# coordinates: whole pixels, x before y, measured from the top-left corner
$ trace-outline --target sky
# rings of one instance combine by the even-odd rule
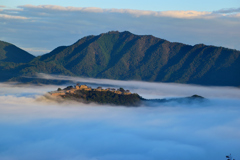
[[[240,92],[238,88],[230,87],[213,87],[168,83],[157,83],[133,81],[126,81],[106,80],[72,77],[56,76],[40,74],[38,78],[55,79],[63,79],[72,80],[72,86],[76,82],[83,84],[88,82],[93,88],[98,85],[118,88],[120,86],[133,92],[138,93],[145,98],[181,97],[196,94],[202,95],[209,100],[202,103],[184,104],[175,103],[163,104],[153,104],[149,103],[140,107],[130,107],[90,104],[85,104],[73,102],[57,102],[42,96],[47,92],[66,87],[66,85],[16,85],[13,83],[0,83],[0,128],[1,132],[0,141],[0,160],[16,160],[39,160],[43,159],[48,160],[65,160],[67,159],[76,160],[157,160],[161,159],[168,160],[214,160],[212,159],[226,160],[225,156],[231,153],[236,160],[240,159],[240,120],[239,116],[240,112]]]
[[[21,0],[23,1],[13,0],[5,1],[1,0],[0,7],[0,40],[11,43],[35,55],[41,55],[49,52],[59,46],[69,46],[85,36],[92,35],[97,35],[111,31],[128,31],[138,35],[151,35],[174,42],[179,42],[192,45],[202,43],[208,45],[222,46],[228,48],[240,50],[240,3],[238,0],[220,1],[209,1],[205,0],[199,1],[194,1],[185,0],[181,1],[173,0],[168,1],[148,0],[135,1],[131,0],[115,1],[106,0],[74,1],[65,1],[45,0],[41,1]]]
[[[0,4],[11,8],[15,8],[20,5],[32,4],[33,5],[54,5],[65,6],[86,7],[96,7],[108,9],[112,8],[121,9],[126,9],[147,10],[158,11],[179,10],[185,10],[206,11],[210,11],[217,10],[225,8],[235,8],[240,6],[240,2],[237,0],[231,0],[227,1],[221,0],[204,0],[200,1],[184,0],[179,1],[177,0],[170,0],[166,1],[162,0],[139,0],[136,4],[136,0],[124,0],[120,1],[104,0],[91,0],[87,1],[81,0],[71,0],[67,1],[63,0],[43,0],[39,1],[27,0],[11,0],[7,1],[2,1]]]

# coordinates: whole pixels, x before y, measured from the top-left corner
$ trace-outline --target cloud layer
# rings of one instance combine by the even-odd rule
[[[223,9],[216,11],[213,12],[218,13],[224,13],[222,14],[228,13],[232,13],[236,14],[236,13],[240,12],[240,8],[229,8],[227,9]]]
[[[29,19],[27,17],[19,16],[15,16],[4,14],[0,14],[0,18],[5,19],[17,19],[24,20]]]
[[[40,5],[36,6],[32,5],[24,5],[18,7],[21,8],[25,10],[29,9],[33,9],[41,11],[56,11],[75,12],[80,12],[99,13],[116,13],[129,14],[137,17],[142,16],[147,16],[164,17],[181,18],[185,19],[192,18],[204,18],[202,19],[209,18],[224,17],[228,17],[230,13],[231,15],[229,16],[234,16],[238,12],[240,12],[240,9],[238,8],[223,9],[221,10],[211,12],[203,11],[196,11],[192,10],[186,11],[149,11],[143,10],[123,9],[105,9],[94,7],[66,7],[54,5]]]
[[[229,98],[236,99],[240,98],[240,93],[239,88],[233,87],[218,87],[191,85],[183,84],[167,83],[153,82],[131,81],[112,80],[108,79],[99,79],[89,78],[73,77],[57,75],[53,75],[41,73],[40,73],[36,76],[41,79],[62,80],[72,81],[73,83],[77,83],[79,82],[85,84],[91,85],[93,87],[98,87],[99,83],[102,86],[108,87],[109,85],[114,86],[117,88],[122,87],[123,87],[139,94],[142,95],[146,94],[149,98],[153,98],[178,97],[185,97],[190,96],[196,94],[203,96],[207,98]]]
[[[141,10],[123,9],[105,9],[94,7],[66,7],[54,5],[41,5],[37,6],[31,5],[23,5],[25,6],[21,6],[18,8],[29,9],[38,9],[44,11],[57,11],[76,12],[80,12],[99,13],[116,13],[129,14],[137,17],[142,16],[149,16],[164,17],[183,18],[205,18],[204,16],[212,14],[209,12],[189,11],[158,11],[160,12],[154,11],[145,11]]]
[[[0,128],[1,132],[0,143],[0,159],[16,159],[20,160],[41,159],[52,160],[56,159],[61,160],[69,159],[94,160],[110,160],[114,159],[119,160],[155,160],[159,159],[174,160],[191,160],[189,159],[199,160],[224,159],[227,154],[232,153],[235,159],[239,159],[240,155],[239,151],[240,145],[240,118],[239,120],[240,108],[239,89],[222,87],[218,88],[185,85],[148,83],[144,82],[112,81],[89,79],[79,79],[75,78],[74,81],[89,82],[93,85],[106,85],[115,87],[124,86],[138,92],[146,97],[167,96],[174,96],[179,97],[186,94],[191,95],[193,90],[198,93],[208,92],[205,96],[214,98],[210,98],[210,102],[206,105],[201,104],[187,105],[169,105],[147,106],[128,108],[124,107],[100,106],[93,104],[87,105],[79,103],[59,103],[45,100],[41,95],[47,92],[63,86],[40,86],[24,85],[0,84],[1,89],[0,94]],[[226,93],[226,97],[222,94],[219,99],[215,94],[218,92]],[[235,98],[229,98],[231,94],[235,94]]]
[[[172,41],[185,43],[193,45],[200,43],[211,45],[222,46],[240,50],[239,29],[240,25],[238,8],[220,10],[211,12],[203,11],[152,11],[125,9],[107,9],[92,7],[66,7],[51,5],[41,5],[37,6],[31,5],[24,5],[14,9],[1,8],[0,17],[1,21],[0,26],[0,39],[17,45],[23,48],[27,48],[33,53],[37,55],[42,54],[61,45],[68,45],[72,44],[79,39],[85,36],[91,35],[95,35],[113,30],[123,31],[127,30],[135,34],[146,35],[150,34],[154,36]]]

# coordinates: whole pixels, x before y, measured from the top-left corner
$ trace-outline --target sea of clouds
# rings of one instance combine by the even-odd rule
[[[215,159],[224,160],[226,155],[231,153],[236,160],[240,159],[240,89],[232,87],[212,87],[188,85],[168,83],[154,83],[135,81],[122,81],[56,76],[40,74],[39,78],[69,80],[73,81],[72,85],[77,82],[95,87],[99,86],[108,87],[112,87],[128,89],[132,92],[138,93],[145,98],[161,98],[184,97],[196,94],[203,96],[209,100],[203,103],[183,104],[174,103],[168,104],[158,104],[136,107],[115,106],[91,104],[85,104],[74,102],[59,102],[50,100],[43,96],[47,92],[66,87],[66,85],[18,85],[11,83],[0,83],[0,160],[69,160],[170,160],[210,160]]]

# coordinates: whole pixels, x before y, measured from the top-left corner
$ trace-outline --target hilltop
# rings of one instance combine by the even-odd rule
[[[49,92],[50,95],[56,97],[60,97],[65,100],[73,100],[85,103],[90,103],[92,102],[100,104],[122,105],[127,106],[135,106],[140,105],[142,100],[145,100],[137,94],[136,93],[132,93],[128,90],[125,90],[122,88],[117,89],[113,88],[108,88],[104,89],[101,87],[94,89],[85,85],[81,85],[77,84],[76,86],[69,86],[63,89],[59,88],[58,89],[57,91]]]
[[[136,35],[127,31],[123,32],[113,31],[95,36],[91,35],[83,38],[79,40],[75,43],[69,46],[62,46],[58,47],[51,52],[35,58],[31,61],[27,62],[23,65],[14,67],[9,70],[0,70],[6,73],[5,71],[17,73],[16,75],[5,79],[12,81],[20,81],[25,82],[30,80],[20,76],[33,76],[37,73],[59,74],[64,75],[111,79],[124,80],[135,80],[159,82],[169,82],[219,86],[240,86],[240,51],[221,47],[211,46],[200,44],[192,46],[180,43],[170,42],[166,40],[149,35]],[[41,80],[34,80],[41,83]]]
[[[0,41],[0,62],[5,62],[22,63],[27,63],[34,59],[36,57],[27,52],[12,44],[2,41]]]
[[[64,100],[71,100],[80,102],[85,103],[92,103],[92,102],[100,104],[120,105],[125,106],[139,106],[142,104],[156,103],[158,104],[175,102],[173,103],[198,103],[205,102],[205,98],[201,96],[197,95],[194,95],[190,97],[181,98],[159,99],[147,99],[143,98],[136,93],[132,93],[128,90],[126,90],[122,88],[117,89],[113,88],[105,88],[99,87],[94,89],[86,85],[82,85],[78,84],[75,86],[69,86],[63,89],[59,88],[55,91],[49,92],[49,94],[53,97],[48,97],[48,98],[56,97],[60,98]],[[53,99],[56,100],[55,98]]]
[[[36,57],[27,52],[12,44],[2,41],[0,41],[0,82],[6,81],[14,77],[16,77],[19,75],[18,72],[17,70],[16,72],[16,68],[22,68],[24,64],[28,63],[29,62],[35,58]]]

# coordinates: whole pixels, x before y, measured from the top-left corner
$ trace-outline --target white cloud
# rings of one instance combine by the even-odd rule
[[[4,84],[0,83],[0,125],[1,135],[0,139],[1,149],[0,159],[36,160],[40,159],[51,160],[55,159],[64,160],[68,159],[95,160],[154,160],[158,159],[179,160],[201,160],[224,159],[227,154],[231,153],[236,160],[240,155],[239,151],[240,145],[240,121],[239,117],[240,111],[240,102],[239,98],[235,100],[224,97],[210,101],[209,105],[182,105],[168,106],[162,105],[152,106],[132,107],[100,106],[93,104],[88,105],[79,103],[50,103],[43,99],[35,98],[35,96],[63,86],[53,86],[18,85]],[[110,85],[131,86],[134,84],[139,91],[149,94],[155,88],[155,94],[159,95],[163,93],[174,95],[186,90],[189,94],[191,90],[195,92],[210,91],[213,93],[221,92],[217,88],[186,85],[181,87],[175,84],[163,84],[142,82],[116,81],[109,81],[94,79],[90,81],[98,84],[105,83]],[[222,88],[222,93],[238,92],[232,88]]]
[[[66,7],[54,5],[37,5],[39,6],[31,5],[22,5],[24,6],[19,6],[20,8],[31,9],[39,9],[48,10],[63,11],[77,11],[90,12],[99,13],[104,11],[105,10],[100,8],[94,7]]]
[[[239,88],[233,87],[212,87],[184,84],[167,83],[153,82],[130,81],[115,80],[105,79],[100,79],[88,78],[76,77],[62,76],[39,73],[37,77],[42,79],[61,80],[69,80],[74,82],[89,83],[107,85],[111,85],[119,87],[126,87],[134,92],[136,92],[142,94],[146,93],[148,96],[152,94],[155,98],[159,98],[158,96],[162,97],[163,95],[171,97],[171,96],[184,97],[190,96],[196,94],[203,96],[207,98],[234,98],[240,98],[240,93]],[[144,88],[144,90],[140,90],[139,88]],[[152,92],[148,92],[148,90],[150,91]]]
[[[203,17],[211,14],[211,12],[207,12],[191,11],[165,11],[160,13],[162,14],[160,15],[168,17],[181,18],[205,18]]]
[[[0,18],[5,19],[15,19],[24,20],[29,19],[29,18],[21,16],[16,16],[4,14],[0,14]]]
[[[36,54],[39,53],[39,55],[43,53],[49,53],[51,50],[40,48],[23,48],[21,49],[25,50],[30,53],[34,53],[34,55],[38,55]]]
[[[122,9],[113,9],[109,10],[106,11],[110,12],[123,13],[127,13],[133,15],[137,17],[142,16],[147,16],[164,17],[181,18],[205,18],[204,16],[212,14],[210,13],[212,12],[208,12],[190,11],[158,11],[160,12],[154,11],[146,11],[140,10]]]
[[[160,12],[154,11],[135,10],[129,9],[105,9],[94,7],[66,7],[54,5],[40,5],[36,6],[32,5],[22,5],[24,6],[19,6],[20,8],[29,9],[39,9],[43,10],[62,11],[75,12],[77,11],[82,12],[101,13],[105,13],[103,12],[110,13],[124,13],[132,15],[137,17],[142,16],[148,16],[163,17],[182,18],[190,19],[193,18],[213,18],[212,12],[208,12],[204,11],[200,12],[201,11],[158,11]]]
[[[228,47],[235,49],[240,49],[239,31],[240,21],[238,20],[240,16],[236,13],[228,14],[212,12],[186,11],[150,11],[126,9],[106,9],[91,7],[66,7],[50,5],[43,5],[39,6],[29,5],[21,6],[16,10],[8,9],[3,9],[0,19],[4,19],[0,23],[0,36],[5,38],[3,40],[15,44],[22,48],[32,48],[28,50],[33,54],[38,55],[46,53],[45,50],[52,50],[57,47],[62,45],[64,46],[72,44],[84,36],[93,35],[98,35],[112,30],[125,31],[129,31],[135,34],[142,35],[152,35],[156,37],[162,38],[172,42],[179,42],[192,45],[202,43],[209,45]],[[20,18],[22,20],[16,20]]]
[[[230,17],[240,18],[240,13],[236,13],[238,14],[228,15]]]

